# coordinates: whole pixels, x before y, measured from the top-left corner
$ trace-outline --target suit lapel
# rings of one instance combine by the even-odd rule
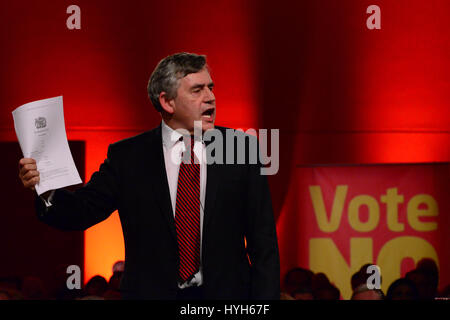
[[[221,180],[221,173],[223,169],[224,164],[218,164],[215,163],[207,165],[207,172],[206,193],[204,213],[203,233],[205,236],[208,224],[211,220],[216,210],[214,210],[216,202],[218,187]],[[224,147],[223,154],[225,159],[226,154],[226,150]],[[225,136],[223,130],[217,126],[217,129],[221,130],[223,135]],[[206,143],[207,147],[212,141],[207,141]],[[224,142],[223,147],[226,146]]]
[[[150,145],[146,154],[150,164],[150,175],[148,178],[152,187],[155,198],[159,206],[162,215],[167,222],[171,232],[176,241],[176,233],[175,224],[171,202],[169,189],[165,165],[162,143],[161,126],[155,129],[155,130],[149,143]]]

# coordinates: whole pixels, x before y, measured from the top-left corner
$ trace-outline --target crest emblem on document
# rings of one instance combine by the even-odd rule
[[[47,126],[46,119],[45,117],[39,117],[35,119],[35,125],[36,129],[41,129],[46,127]]]

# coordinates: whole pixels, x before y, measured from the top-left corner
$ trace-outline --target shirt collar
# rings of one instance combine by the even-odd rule
[[[162,120],[161,126],[162,134],[162,141],[164,145],[168,148],[174,147],[172,146],[179,141],[182,136],[183,135],[170,127]]]
[[[183,135],[170,127],[162,120],[161,126],[162,130],[162,141],[165,146],[169,148],[173,147],[177,142],[182,140]],[[205,144],[203,140],[203,135],[200,137],[196,137],[195,140]],[[208,145],[210,141],[205,143]]]

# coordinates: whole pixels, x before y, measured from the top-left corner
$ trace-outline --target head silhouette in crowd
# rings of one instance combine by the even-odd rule
[[[404,278],[400,278],[393,282],[389,287],[386,296],[386,300],[417,300],[419,297],[417,289],[415,285],[411,280]]]
[[[313,289],[314,300],[340,300],[340,293],[339,289],[332,284],[324,273],[318,273],[313,276],[312,283],[312,291]]]
[[[292,295],[293,299],[298,300],[314,300],[314,295],[312,289],[309,287],[308,287],[302,286],[304,287],[299,287],[298,289],[293,291]]]
[[[105,278],[99,275],[96,275],[89,280],[85,287],[85,292],[86,296],[91,296],[102,297],[104,293],[108,290],[108,283]]]
[[[412,281],[415,285],[418,291],[419,299],[423,300],[427,300],[434,299],[437,293],[437,287],[435,284],[433,276],[426,272],[422,270],[418,269],[413,269],[415,270],[410,271],[406,274],[405,278]]]
[[[374,273],[372,272],[367,272],[368,267],[372,265],[374,265],[369,263],[364,265],[354,274],[353,275],[351,279],[351,286],[353,291],[354,291],[359,287],[362,285],[367,284],[367,281],[369,277]],[[380,282],[381,280],[381,275],[380,277]]]
[[[284,280],[284,292],[292,296],[293,296],[294,292],[298,290],[303,291],[311,291],[312,285],[312,280],[314,273],[308,269],[300,268],[293,268],[286,273]]]
[[[122,260],[119,260],[115,262],[112,268],[112,270],[113,274],[117,272],[124,272],[125,264],[126,263]]]
[[[356,288],[353,292],[351,299],[352,300],[384,300],[384,295],[381,289],[369,289],[367,285],[368,284],[362,284]]]
[[[426,299],[432,299],[436,297],[438,293],[439,277],[439,272],[438,267],[436,263],[433,259],[427,258],[422,258],[417,264],[416,270],[424,274],[428,280],[427,285],[423,290],[423,294]],[[418,288],[420,294],[421,294],[420,289],[422,288]]]

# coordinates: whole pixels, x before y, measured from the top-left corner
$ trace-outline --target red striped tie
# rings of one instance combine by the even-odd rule
[[[193,148],[195,139],[191,136],[191,152],[190,163],[181,162],[179,170],[178,182],[176,200],[175,220],[180,260],[179,271],[179,276],[182,283],[193,277],[199,269],[200,261],[200,163],[194,163],[194,153]]]

